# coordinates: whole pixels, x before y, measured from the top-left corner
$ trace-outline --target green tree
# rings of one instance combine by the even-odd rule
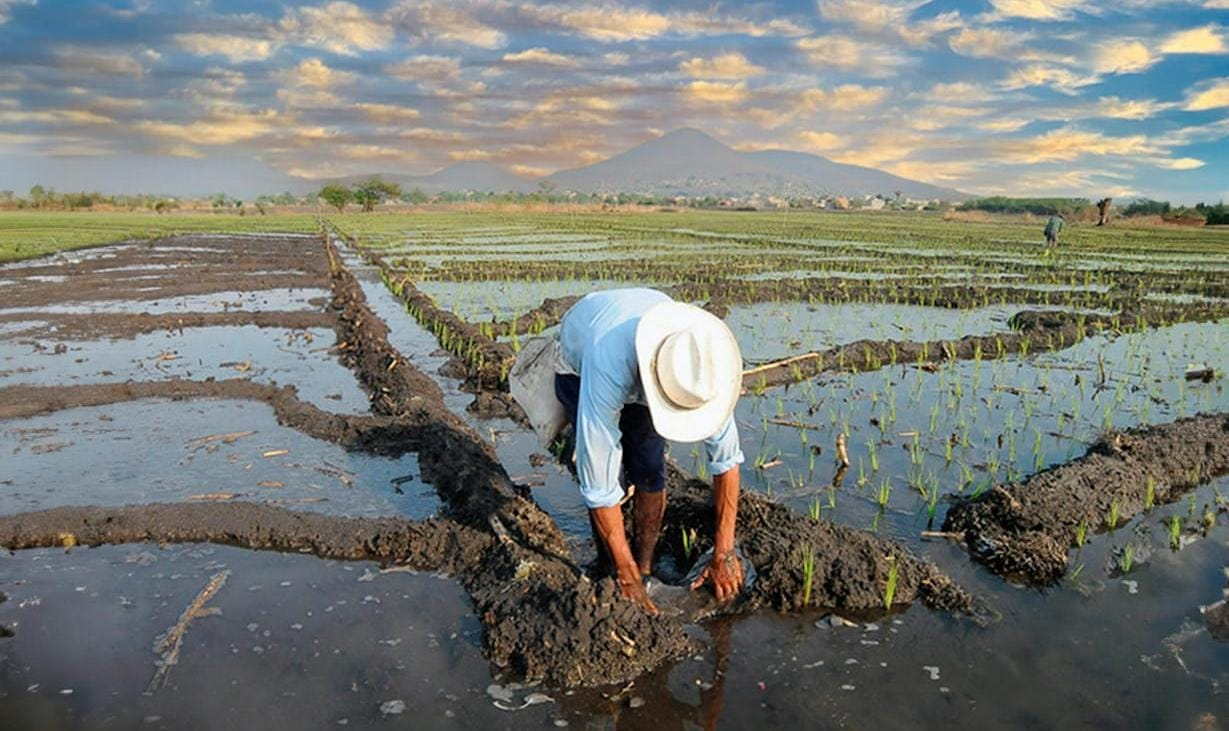
[[[353,198],[355,202],[361,206],[364,212],[371,212],[381,202],[386,198],[401,196],[400,186],[394,183],[390,183],[377,178],[372,178],[354,187]]]
[[[318,192],[317,197],[322,200],[328,205],[337,209],[339,213],[344,212],[345,207],[350,203],[353,198],[351,191],[346,187],[336,184],[327,184]]]

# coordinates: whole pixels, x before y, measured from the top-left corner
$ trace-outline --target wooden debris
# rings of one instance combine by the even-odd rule
[[[231,444],[241,438],[253,435],[257,432],[253,430],[209,435],[188,440],[187,445],[191,448],[197,449],[212,443],[219,442],[226,444]]]
[[[204,606],[225,585],[230,573],[229,569],[216,573],[184,611],[175,625],[171,628],[155,642],[154,651],[161,656],[155,664],[157,669],[146,690],[146,695],[152,694],[164,686],[171,669],[177,664],[183,639],[191,622],[200,617],[220,614],[221,610],[215,607],[208,608]]]
[[[819,359],[823,355],[819,353],[812,352],[765,364],[743,371],[743,377],[756,374],[795,363],[810,360]]]
[[[771,424],[806,430],[821,430],[818,426],[799,421],[780,418],[770,418],[766,421]]]
[[[275,480],[266,480],[258,483],[257,486],[264,488],[280,488],[286,486],[283,482]]]
[[[836,448],[838,460],[842,467],[847,468],[850,463],[846,446],[846,438],[843,432],[837,435]]]
[[[214,492],[212,493],[206,493],[187,496],[184,500],[193,501],[225,501],[232,500],[243,495],[242,493],[224,492]]]
[[[262,452],[261,455],[264,458],[269,458],[281,456],[288,454],[291,451],[288,449],[276,449],[272,450],[267,450]]]

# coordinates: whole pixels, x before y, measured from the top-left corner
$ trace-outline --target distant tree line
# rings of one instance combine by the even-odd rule
[[[1070,217],[1094,216],[1094,204],[1087,198],[1016,198],[997,196],[969,200],[958,208],[967,211],[975,210],[996,213],[1047,215],[1061,214]],[[1209,225],[1220,225],[1229,224],[1229,206],[1222,202],[1214,204],[1199,203],[1193,206],[1172,206],[1169,202],[1138,198],[1119,209],[1118,214],[1123,217],[1158,216],[1164,219],[1196,222],[1202,221]]]
[[[0,209],[13,210],[86,210],[99,208],[103,209],[167,213],[191,202],[196,207],[203,203],[220,212],[236,212],[243,216],[249,212],[249,205],[263,216],[271,206],[308,205],[309,199],[286,192],[280,194],[259,196],[249,204],[240,199],[221,193],[193,201],[151,194],[109,195],[94,191],[58,192],[53,188],[37,184],[30,188],[26,196],[21,196],[10,190],[0,190]]]

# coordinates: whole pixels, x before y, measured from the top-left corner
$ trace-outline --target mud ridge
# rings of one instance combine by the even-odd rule
[[[855,528],[804,516],[757,493],[745,491],[740,495],[736,542],[757,570],[758,578],[747,608],[767,607],[780,611],[822,608],[848,614],[874,615],[918,601],[933,609],[961,613],[973,612],[974,598],[932,563],[918,559],[898,543]],[[665,545],[680,565],[688,565],[681,538],[683,531],[695,529],[700,551],[710,549],[715,520],[710,487],[671,468],[664,534]],[[803,559],[809,553],[815,560],[810,604],[804,604]],[[896,566],[897,580],[891,608],[885,605],[885,590],[893,562]]]
[[[279,423],[314,438],[335,443],[348,450],[387,456],[397,456],[435,446],[433,424],[385,416],[336,414],[300,400],[294,387],[261,384],[246,379],[204,380],[169,379],[161,381],[55,386],[13,386],[0,389],[0,420],[28,417],[81,407],[92,407],[145,399],[233,399],[262,401],[271,407]]]
[[[1058,351],[1072,346],[1086,338],[1105,333],[1120,333],[1151,326],[1167,326],[1176,322],[1218,319],[1229,314],[1216,309],[1191,308],[1177,311],[1165,309],[1113,316],[1025,310],[1012,317],[1013,331],[984,335],[969,335],[957,340],[922,341],[860,340],[830,349],[801,355],[790,363],[746,374],[743,380],[744,391],[758,391],[768,387],[791,384],[828,372],[865,372],[896,365],[935,366],[948,362],[983,357],[990,359],[1013,355],[1025,356],[1031,353]]]
[[[1204,482],[1229,471],[1229,414],[1222,413],[1185,418],[1167,424],[1107,433],[1081,458],[1033,475],[1024,482],[991,488],[976,499],[961,499],[948,511],[943,530],[962,534],[972,556],[998,574],[1033,584],[1045,584],[1059,580],[1066,573],[1069,547],[1075,547],[1081,524],[1089,534],[1111,530],[1108,520],[1116,505],[1119,525],[1145,510],[1148,484],[1153,483],[1155,505],[1173,502]]]
[[[299,330],[311,328],[331,328],[335,322],[335,316],[329,313],[305,311],[249,311],[172,313],[162,314],[140,313],[94,313],[86,315],[70,315],[59,313],[4,313],[0,310],[0,322],[32,322],[31,327],[9,333],[6,338],[30,337],[60,340],[80,340],[100,338],[122,339],[153,332],[182,332],[188,328],[231,326],[250,326]]]

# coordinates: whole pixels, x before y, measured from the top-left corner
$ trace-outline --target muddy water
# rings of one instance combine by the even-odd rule
[[[398,574],[375,576],[373,566],[209,547],[34,551],[0,558],[0,624],[16,634],[0,641],[0,713],[19,727],[313,727],[413,721],[428,727],[549,727],[565,720],[571,727],[676,728],[753,725],[914,727],[957,724],[993,728],[1095,726],[1185,729],[1227,720],[1228,643],[1211,639],[1197,607],[1221,599],[1229,534],[1222,515],[1210,533],[1170,553],[1160,520],[1191,509],[1185,502],[1162,507],[1109,535],[1095,536],[1073,564],[1084,565],[1077,580],[1044,592],[1018,590],[976,568],[961,547],[916,539],[926,524],[925,502],[906,479],[915,466],[902,433],[917,431],[922,476],[934,473],[944,493],[954,490],[962,464],[981,476],[1033,471],[1032,434],[1042,432],[1041,466],[1064,459],[1100,427],[1107,404],[1112,425],[1163,420],[1201,408],[1227,408],[1221,383],[1188,385],[1180,377],[1188,358],[1224,362],[1225,323],[1177,328],[1115,341],[1092,339],[1073,350],[1024,362],[971,363],[929,374],[899,367],[790,389],[745,399],[738,412],[749,462],[763,451],[780,452],[782,466],[747,475],[750,489],[766,490],[804,512],[831,477],[831,443],[848,420],[851,458],[868,461],[865,440],[876,439],[881,471],[859,490],[855,467],[821,516],[896,535],[986,598],[1002,617],[985,628],[916,609],[856,627],[814,626],[823,615],[761,616],[696,630],[710,637],[709,651],[624,688],[565,695],[515,713],[496,710],[485,688],[492,682],[465,599],[449,581]],[[186,491],[164,479],[175,470],[216,485],[283,480],[286,494],[314,496],[309,479],[331,480],[327,503],[303,503],[304,508],[360,514],[372,507],[413,515],[423,496],[389,497],[382,489],[405,462],[362,466],[308,438],[279,429],[263,404],[139,402],[0,424],[0,470],[21,464],[21,479],[0,475],[26,490],[0,511],[29,509],[21,500],[76,498],[97,472],[116,502],[138,502],[151,476],[167,499],[181,499]],[[510,474],[542,473],[535,495],[579,542],[584,540],[584,514],[575,485],[552,466],[532,468],[533,437],[506,421],[474,422],[494,439]],[[194,621],[164,690],[142,696],[154,670],[153,642],[218,570],[233,572],[211,603],[223,612]],[[446,359],[369,273],[364,286],[373,308],[390,323],[394,344],[429,373]],[[219,432],[228,424],[258,432],[184,461],[188,438]],[[354,489],[318,471],[301,454],[344,466],[362,478]],[[1105,567],[1112,550],[1131,543],[1140,556],[1126,577]],[[941,439],[950,430],[967,431],[969,441],[947,466]],[[888,510],[881,517],[871,493],[881,475],[894,481]],[[802,443],[798,429],[764,423],[778,413],[817,426]],[[1196,511],[1229,489],[1224,480],[1195,493]],[[896,390],[895,417],[880,433],[869,421],[888,413],[888,388]],[[470,398],[441,376],[449,405],[461,411]],[[94,446],[55,447],[66,428]],[[385,718],[380,705],[400,699],[405,712]],[[823,447],[814,473],[808,471],[811,444]],[[786,471],[807,478],[793,493]],[[1105,387],[1098,390],[1098,355],[1104,364]],[[260,453],[281,447],[290,453],[264,459]],[[528,690],[515,689],[512,702],[522,703]]]
[[[34,320],[39,312],[63,314],[118,313],[145,312],[153,314],[200,312],[253,311],[319,311],[329,300],[329,291],[317,288],[283,288],[249,291],[228,291],[194,295],[185,295],[138,301],[124,300],[100,300],[72,302],[34,307],[2,308],[0,314],[30,314]]]
[[[236,326],[188,328],[182,331],[145,333],[126,339],[58,341],[28,338],[0,340],[0,386],[104,383],[171,379],[246,378],[262,383],[295,385],[301,398],[332,412],[363,413],[369,410],[368,399],[351,372],[340,365],[331,349],[337,340],[332,329],[314,328],[303,330]]]
[[[11,627],[15,636],[0,640],[0,709],[7,729],[134,728],[171,729],[261,728],[274,729],[363,728],[382,723],[437,728],[491,728],[515,721],[537,727],[548,726],[560,709],[558,703],[544,703],[513,714],[495,708],[485,689],[492,682],[481,652],[480,624],[469,615],[466,595],[449,580],[406,573],[381,574],[375,564],[322,562],[314,557],[255,552],[211,546],[160,547],[140,544],[70,552],[39,550],[0,557],[0,588],[10,600],[0,605],[0,625]],[[156,670],[155,639],[169,628],[212,577],[228,570],[226,582],[207,605],[221,613],[196,619],[189,625],[177,660],[161,689],[145,694]],[[532,689],[512,692],[518,705]]]
[[[433,489],[422,481],[416,459],[411,453],[395,459],[350,452],[279,425],[267,404],[253,402],[145,400],[98,407],[72,409],[38,417],[0,421],[0,512],[14,513],[68,505],[118,505],[191,500],[231,499],[280,504],[291,508],[353,516],[399,515],[421,519],[435,514],[440,505]]]

